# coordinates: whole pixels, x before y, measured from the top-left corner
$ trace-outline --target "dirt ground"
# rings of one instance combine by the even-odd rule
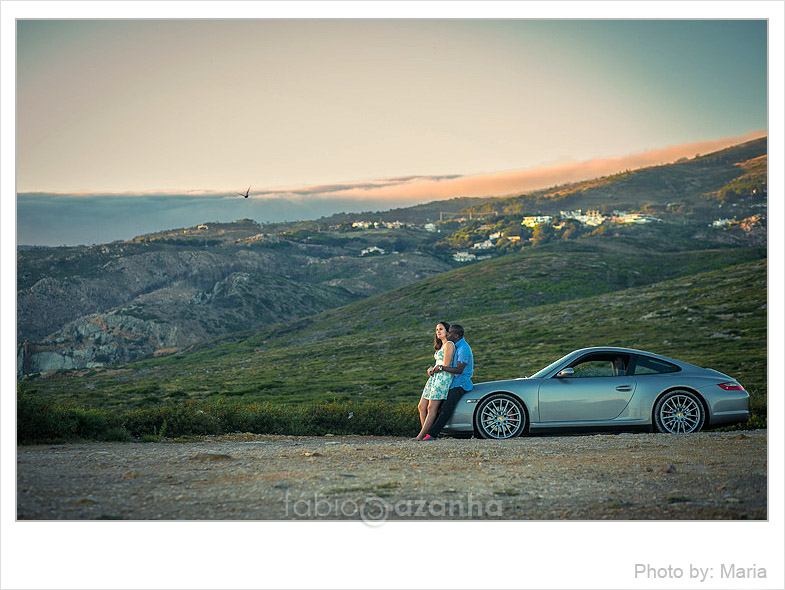
[[[442,439],[432,442],[417,442],[402,438],[345,436],[299,437],[240,434],[201,438],[192,442],[134,443],[87,443],[17,447],[17,519],[53,519],[212,520],[362,519],[370,524],[392,519],[504,519],[509,520],[596,519],[767,519],[767,431],[743,432],[709,432],[678,436],[658,434],[600,434],[581,436],[532,436],[505,441]]]

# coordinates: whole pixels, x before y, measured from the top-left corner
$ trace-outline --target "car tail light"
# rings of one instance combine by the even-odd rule
[[[729,391],[744,391],[743,386],[738,383],[734,382],[726,382],[717,385],[724,390]]]

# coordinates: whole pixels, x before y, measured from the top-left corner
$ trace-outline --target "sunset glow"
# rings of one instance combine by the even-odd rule
[[[64,21],[18,21],[18,192],[233,191],[249,185],[262,190],[415,175],[457,175],[493,179],[492,189],[438,182],[434,198],[468,190],[474,194],[527,189],[494,176],[501,171],[553,168],[552,163],[618,158],[676,145],[734,137],[766,128],[766,21],[286,20],[173,21],[76,20]]]

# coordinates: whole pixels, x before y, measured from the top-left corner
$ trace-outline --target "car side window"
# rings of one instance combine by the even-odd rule
[[[572,377],[577,378],[608,377],[625,376],[626,372],[628,357],[624,355],[606,354],[593,354],[583,357],[571,365],[574,371]]]
[[[662,360],[652,358],[638,355],[634,360],[633,375],[647,375],[669,373],[677,372],[680,370],[677,366]]]
[[[603,377],[610,377],[615,376],[615,372],[612,361],[608,360],[590,360],[583,362],[581,362],[573,367],[574,371],[573,377],[578,378]]]

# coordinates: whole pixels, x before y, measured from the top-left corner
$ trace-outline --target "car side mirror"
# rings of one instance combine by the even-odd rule
[[[570,377],[574,376],[574,369],[570,367],[568,367],[558,372],[556,375],[557,378],[561,378]]]

